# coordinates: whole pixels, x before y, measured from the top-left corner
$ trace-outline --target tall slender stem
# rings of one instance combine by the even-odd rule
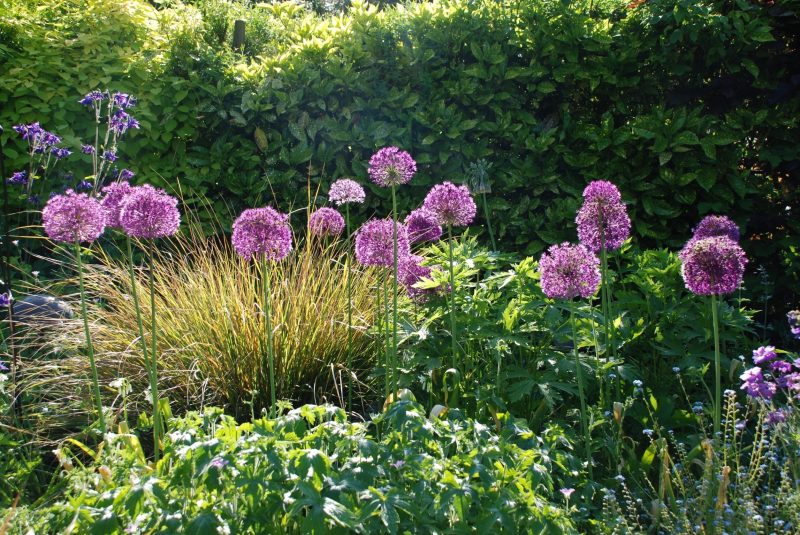
[[[347,406],[348,412],[352,411],[352,395],[353,383],[352,378],[353,374],[352,367],[352,310],[351,261],[350,250],[348,246],[346,257],[346,280],[348,304],[347,313],[347,362],[348,384],[348,395]],[[350,215],[349,204],[345,204],[345,214],[347,238],[348,244],[350,240]]]
[[[482,197],[484,209],[485,217],[493,251],[498,251],[491,223],[490,213],[485,191],[482,191]]]
[[[611,321],[612,315],[610,293],[610,286],[608,272],[608,263],[604,237],[601,233],[601,298],[603,306],[604,326],[606,347],[606,351],[612,360],[616,360],[616,350],[614,345],[613,328]],[[615,368],[615,389],[618,399],[621,395],[621,378],[618,364]]]
[[[453,364],[454,369],[458,370],[458,354],[456,338],[455,300],[456,287],[454,281],[453,239],[452,236],[452,225],[448,224],[448,248],[449,270],[450,292],[450,304],[449,309],[451,337],[451,345]],[[457,383],[454,387],[454,396],[457,401],[458,387]]]
[[[719,337],[718,316],[718,307],[717,296],[712,294],[711,297],[712,319],[714,340],[715,364],[715,394],[714,429],[715,435],[720,432],[721,422],[721,362]]]
[[[388,401],[391,391],[390,359],[391,347],[391,340],[388,328],[389,318],[389,312],[388,293],[386,276],[382,276],[383,300],[383,319],[382,317],[383,326],[385,357],[385,396]]]
[[[100,392],[98,375],[88,319],[85,291],[83,269],[80,244],[76,241],[75,245],[75,254],[79,277],[79,285],[81,300],[81,305],[87,349],[92,377],[95,402],[101,430],[104,435],[106,431],[106,425],[104,417]]]
[[[264,306],[264,310],[267,340],[267,352],[269,375],[269,383],[271,404],[270,407],[270,417],[276,417],[276,388],[273,345],[273,333],[271,321],[270,280],[269,260],[264,259],[263,264]]]
[[[593,476],[590,435],[588,424],[588,417],[584,389],[584,382],[583,371],[580,359],[579,348],[576,326],[574,305],[570,303],[571,320],[573,344],[580,403],[581,423],[583,430],[585,446],[585,452],[589,475],[590,480]]]
[[[161,445],[160,440],[162,430],[161,417],[158,389],[157,354],[157,322],[155,300],[154,267],[152,250],[155,244],[151,243],[146,246],[148,264],[149,280],[150,305],[151,323],[151,337],[150,360],[151,375],[150,379],[151,395],[153,406],[154,463],[157,465],[160,455],[160,449]]]
[[[126,240],[129,272],[131,283],[131,293],[133,298],[135,309],[140,342],[144,363],[147,371],[151,389],[151,398],[157,391],[157,378],[154,374],[153,368],[148,356],[147,342],[145,338],[139,298],[137,280],[135,275],[131,241],[130,237],[126,235]],[[157,443],[156,431],[154,426],[154,443]]]
[[[396,394],[399,380],[398,377],[398,254],[397,231],[397,214],[396,191],[396,186],[393,184],[391,188],[392,196],[392,212],[393,234],[393,320],[392,343],[392,381],[392,392]]]

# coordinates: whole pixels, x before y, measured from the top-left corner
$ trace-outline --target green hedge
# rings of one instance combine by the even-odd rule
[[[759,261],[787,270],[796,257],[789,244],[797,243],[797,175],[800,164],[798,52],[799,0],[779,0],[769,5],[745,1],[652,0],[636,6],[625,1],[535,1],[452,0],[379,9],[356,1],[344,16],[322,18],[290,3],[245,7],[240,3],[210,0],[158,10],[145,3],[104,0],[50,0],[35,11],[17,0],[0,23],[0,124],[37,120],[74,142],[91,131],[91,118],[77,103],[78,96],[97,86],[134,92],[142,101],[136,112],[144,128],[132,135],[122,151],[141,178],[180,186],[185,196],[208,195],[223,212],[274,199],[284,208],[305,203],[307,178],[324,193],[330,180],[347,174],[364,179],[367,159],[376,148],[394,143],[411,152],[420,164],[419,177],[399,195],[403,212],[417,206],[432,183],[446,179],[463,182],[470,164],[482,158],[492,164],[489,202],[503,248],[534,254],[553,242],[574,238],[574,212],[581,189],[589,180],[604,178],[617,182],[630,206],[636,240],[646,245],[680,246],[700,216],[710,212],[730,213],[755,240],[745,244]],[[228,50],[233,18],[245,18],[252,33],[243,56]],[[387,193],[375,188],[360,217],[387,212]],[[21,165],[18,140],[9,141],[8,129],[4,139],[16,165]]]

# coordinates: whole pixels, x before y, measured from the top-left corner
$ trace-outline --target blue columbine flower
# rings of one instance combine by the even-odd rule
[[[52,147],[51,152],[53,156],[57,159],[61,159],[67,157],[71,155],[71,151],[68,149],[64,148]]]
[[[9,184],[25,186],[28,181],[27,178],[27,171],[20,171],[12,174],[12,176],[5,181]]]

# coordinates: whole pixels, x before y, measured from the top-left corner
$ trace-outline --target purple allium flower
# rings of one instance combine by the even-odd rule
[[[408,183],[417,171],[416,163],[408,152],[403,151],[396,147],[386,147],[381,149],[370,158],[368,172],[371,180],[379,186],[386,187]]]
[[[75,189],[78,191],[88,191],[92,190],[94,186],[91,182],[85,180],[81,180],[77,185]]]
[[[122,110],[119,110],[113,114],[110,120],[110,128],[119,135],[122,135],[130,129],[139,129],[140,127],[139,122],[133,117]]]
[[[762,346],[753,351],[753,361],[755,365],[760,366],[763,364],[773,360],[778,357],[775,351],[775,347],[771,346]]]
[[[332,208],[325,207],[317,210],[310,215],[309,222],[309,229],[312,234],[320,237],[337,236],[343,232],[345,224],[344,218],[339,212]]]
[[[385,219],[372,219],[363,224],[356,234],[355,243],[356,258],[363,265],[394,266],[394,221],[390,218]],[[398,223],[396,228],[397,238],[397,249],[398,265],[405,256],[410,255],[410,246],[406,229],[404,225]]]
[[[117,92],[115,92],[113,96],[114,105],[121,109],[127,109],[135,106],[137,102],[136,98],[128,94]]]
[[[693,239],[699,239],[718,236],[725,236],[738,243],[740,236],[739,227],[727,216],[710,215],[703,218],[699,224],[693,229]]]
[[[130,194],[133,189],[128,182],[121,181],[112,183],[102,188],[103,197],[101,200],[101,204],[105,209],[107,213],[107,226],[114,228],[121,228],[120,215],[123,201],[128,194]]]
[[[20,171],[12,174],[12,176],[5,181],[9,184],[25,186],[27,183],[27,171]]]
[[[97,151],[93,145],[83,144],[81,146],[81,152],[85,154],[93,154]]]
[[[795,338],[800,338],[800,310],[793,310],[787,313],[787,318],[790,329],[792,333]]]
[[[121,227],[130,236],[147,239],[161,238],[175,234],[179,227],[181,219],[180,213],[177,207],[178,199],[161,190],[148,185],[143,185],[132,189],[123,199],[118,219]]]
[[[244,210],[233,224],[232,243],[235,250],[243,259],[262,259],[277,261],[286,257],[292,249],[292,231],[288,221],[288,215],[281,213],[270,207],[264,207]]]
[[[583,192],[584,201],[587,202],[599,200],[605,204],[622,203],[621,194],[616,185],[609,181],[596,180],[589,183],[586,187]]]
[[[110,162],[114,162],[117,160],[117,156],[115,152],[111,150],[107,150],[103,152],[102,157],[103,159],[108,161]]]
[[[741,282],[746,265],[748,261],[742,248],[734,241],[726,237],[711,237],[700,239],[693,239],[688,242],[680,253],[680,258],[682,262],[682,274],[686,287],[695,294],[702,295],[707,295],[731,293],[737,289]]]
[[[477,209],[468,188],[463,185],[457,186],[449,181],[436,185],[429,191],[423,203],[423,208],[434,214],[440,226],[466,226],[473,222]]]
[[[51,154],[57,159],[62,159],[67,157],[73,153],[69,149],[65,148],[51,147]]]
[[[743,382],[741,389],[745,391],[749,396],[757,398],[770,399],[775,395],[777,388],[775,384],[764,379],[763,373],[761,367],[754,367],[745,371],[740,377]]]
[[[84,96],[79,102],[84,105],[92,105],[97,102],[99,102],[105,99],[106,95],[102,92],[98,90],[94,90]]]
[[[6,308],[12,303],[13,299],[12,295],[10,291],[2,293],[0,293],[0,308]]]
[[[608,251],[613,251],[621,246],[630,234],[631,223],[625,206],[621,201],[621,194],[613,183],[606,181],[593,181],[584,189],[584,202],[577,214],[576,219],[579,241],[595,253],[600,252],[603,247]]]
[[[135,173],[132,171],[128,169],[121,169],[123,170],[119,171],[118,176],[119,180],[124,181],[128,181],[134,177]]]
[[[405,220],[410,242],[413,243],[438,240],[442,235],[442,229],[435,214],[424,208],[420,208],[413,211],[407,216]]]
[[[328,196],[329,200],[339,206],[349,203],[363,203],[365,199],[365,191],[362,186],[353,180],[344,178],[337,180],[331,185]]]
[[[422,298],[426,294],[432,293],[434,289],[429,289],[415,288],[413,285],[425,278],[429,278],[431,274],[431,268],[421,264],[424,258],[420,256],[409,254],[400,260],[398,266],[398,281],[404,286],[409,297],[416,299]]]
[[[589,298],[597,291],[601,278],[598,257],[584,246],[564,243],[559,245],[553,245],[543,254],[539,264],[540,284],[543,291],[549,298],[564,299],[571,299],[577,297]]]
[[[104,231],[106,220],[106,214],[104,209],[96,199],[90,197],[84,193],[76,193],[72,190],[68,190],[62,195],[56,195],[50,198],[42,212],[42,218],[45,232],[52,240],[70,243],[91,242],[98,238]]]

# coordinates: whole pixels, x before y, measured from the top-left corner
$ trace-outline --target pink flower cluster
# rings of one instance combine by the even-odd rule
[[[559,245],[553,245],[543,254],[539,263],[540,283],[542,289],[546,296],[557,299],[572,299],[576,297],[589,298],[595,294],[600,284],[601,276],[599,265],[599,260],[596,255],[583,245],[563,243]]]
[[[613,183],[606,181],[592,181],[583,192],[584,202],[577,214],[576,221],[580,243],[596,253],[603,249],[610,251],[618,249],[630,235],[631,223],[625,206],[621,200],[621,195],[618,189]]]
[[[292,232],[288,220],[288,215],[281,213],[270,207],[262,207],[243,211],[233,224],[232,244],[237,254],[246,259],[264,259],[274,261],[280,260],[286,257],[292,249]]]

